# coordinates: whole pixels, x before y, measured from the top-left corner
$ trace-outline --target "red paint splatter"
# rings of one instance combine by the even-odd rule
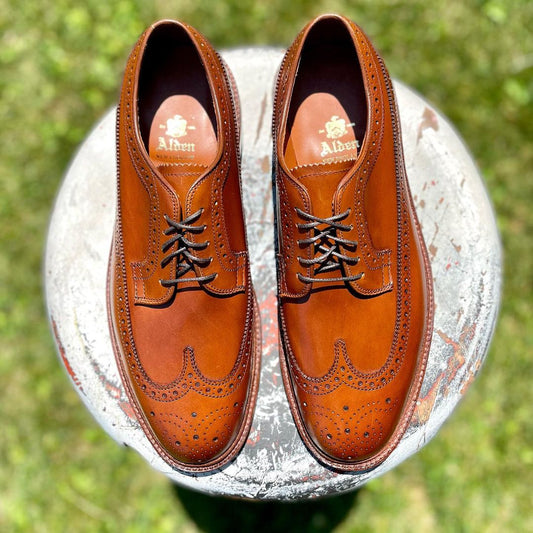
[[[308,475],[304,476],[301,478],[301,482],[315,481],[322,481],[333,478],[338,477],[339,474],[335,472],[327,472],[329,473],[322,474]]]
[[[137,420],[137,418],[134,412],[132,405],[127,401],[122,400],[118,402],[118,403],[123,412],[131,419],[133,420]]]
[[[255,431],[253,427],[250,432],[249,436],[247,440],[247,445],[254,447],[255,446],[259,443],[261,437],[259,431]]]
[[[132,406],[126,397],[124,396],[123,389],[109,381],[97,362],[91,358],[91,363],[95,372],[95,373],[102,383],[105,390],[112,399],[116,401],[124,413],[132,420],[137,420]]]
[[[419,125],[417,137],[417,144],[423,136],[423,131],[430,128],[435,131],[439,131],[439,126],[437,114],[432,110],[428,107],[426,107],[422,115],[422,119]]]
[[[437,378],[425,396],[419,398],[414,416],[414,421],[424,425],[429,419],[437,399],[437,395],[442,383],[444,387],[443,394],[445,398],[449,393],[451,384],[457,375],[458,371],[465,365],[468,343],[472,341],[476,330],[476,324],[464,326],[458,341],[452,339],[442,331],[437,330],[438,334],[445,343],[453,348],[453,354],[448,360],[446,369],[437,376]],[[474,376],[470,375],[467,381],[459,391],[463,394],[473,380],[481,364],[480,360],[474,363]],[[472,375],[472,369],[468,372]]]
[[[278,347],[278,328],[277,321],[278,323],[277,310],[277,300],[275,294],[271,293],[259,304],[260,309],[262,326],[262,337],[264,352],[269,353],[272,349],[272,353],[277,353]]]
[[[474,380],[480,370],[482,363],[481,359],[475,362],[474,368],[469,370],[467,379],[461,389],[460,392],[461,395],[464,395]]]
[[[444,378],[444,373],[440,373],[437,378],[425,396],[419,398],[416,409],[413,416],[415,422],[419,424],[425,424],[429,419],[437,399],[437,393]]]
[[[90,358],[91,363],[96,374],[103,384],[106,391],[111,398],[116,401],[124,413],[132,420],[137,420],[133,408],[127,399],[123,397],[122,389],[111,383],[106,377],[94,359]],[[67,358],[65,349],[60,339],[57,327],[57,325],[52,316],[50,319],[53,333],[60,357],[69,375],[73,382],[83,394],[86,394],[78,377],[74,371]]]
[[[53,317],[50,318],[53,334],[55,339],[59,354],[67,372],[74,384],[78,387],[81,392],[85,394],[83,388],[79,379],[70,364],[67,358],[65,349],[60,339],[56,323]]]

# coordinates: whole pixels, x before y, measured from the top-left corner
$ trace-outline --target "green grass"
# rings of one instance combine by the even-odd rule
[[[175,1],[0,1],[0,377],[1,388],[0,485],[0,531],[224,531],[230,529],[240,531],[481,531],[533,531],[530,490],[533,485],[532,361],[533,349],[533,35],[533,3],[528,0],[428,0],[291,1],[283,0]],[[137,454],[117,447],[85,411],[58,362],[42,304],[41,262],[49,213],[64,170],[76,149],[93,124],[116,99],[125,60],[139,33],[152,21],[162,17],[182,18],[198,28],[218,47],[257,44],[287,45],[310,17],[324,11],[344,12],[363,26],[382,53],[392,74],[418,90],[450,118],[469,146],[483,174],[495,207],[505,251],[505,280],[500,320],[486,365],[463,403],[431,444],[407,462],[355,493],[317,502],[288,505],[230,502],[174,488],[165,478],[152,471]]]

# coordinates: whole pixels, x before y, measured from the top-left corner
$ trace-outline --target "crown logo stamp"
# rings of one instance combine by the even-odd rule
[[[319,130],[319,133],[326,133],[326,137],[330,139],[337,139],[342,137],[348,133],[348,128],[352,127],[356,124],[354,122],[347,124],[345,120],[336,115],[333,115],[328,122],[325,123],[325,130]]]
[[[355,139],[344,142],[339,139],[350,133],[348,128],[355,126],[355,122],[347,123],[346,120],[336,115],[332,115],[330,120],[326,122],[323,130],[319,130],[320,134],[326,133],[326,137],[332,141],[322,141],[320,156],[324,158],[327,156],[329,160],[340,158],[337,154],[345,153],[342,156],[356,157],[359,146],[359,141]]]
[[[181,142],[177,140],[187,135],[189,130],[195,130],[196,126],[188,126],[187,120],[177,113],[174,116],[166,120],[166,122],[159,125],[159,129],[166,130],[163,136],[159,136],[157,149],[158,151],[189,152],[195,152],[195,142]]]
[[[175,138],[179,138],[187,135],[187,131],[197,129],[193,126],[187,126],[187,120],[180,115],[176,114],[174,117],[170,118],[166,121],[166,126],[162,124],[160,128],[164,129],[166,127],[165,134],[170,137]]]

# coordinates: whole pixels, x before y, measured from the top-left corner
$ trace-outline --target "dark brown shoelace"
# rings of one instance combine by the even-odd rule
[[[344,274],[343,263],[354,265],[359,262],[359,257],[351,257],[342,253],[342,248],[354,251],[357,247],[357,241],[348,240],[337,235],[337,231],[350,231],[354,227],[341,223],[350,213],[350,209],[340,214],[325,218],[318,217],[295,208],[299,216],[308,222],[296,225],[301,230],[313,230],[315,234],[308,238],[297,241],[299,245],[314,245],[314,253],[318,255],[312,259],[308,259],[298,256],[299,263],[303,266],[316,266],[312,272],[313,276],[326,272],[340,270]],[[363,273],[350,276],[342,275],[336,278],[310,277],[297,273],[298,279],[304,283],[345,281],[346,282],[355,281],[362,278]]]
[[[203,213],[202,208],[180,222],[176,222],[166,215],[164,217],[169,227],[164,231],[165,235],[173,235],[170,239],[163,244],[162,251],[166,252],[178,242],[178,248],[163,258],[161,262],[161,267],[165,267],[172,259],[177,258],[176,279],[160,280],[160,284],[166,287],[175,286],[181,281],[188,281],[207,282],[211,281],[216,277],[216,273],[211,274],[204,276],[182,278],[186,273],[194,269],[194,265],[204,266],[209,264],[212,260],[212,257],[206,258],[200,258],[193,254],[190,250],[203,250],[209,245],[209,241],[198,243],[192,242],[186,238],[185,233],[201,234],[205,229],[206,225],[193,225]]]

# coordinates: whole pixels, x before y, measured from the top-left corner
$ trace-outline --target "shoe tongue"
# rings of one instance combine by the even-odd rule
[[[291,170],[292,175],[305,187],[311,200],[313,215],[321,217],[330,217],[332,214],[332,206],[334,197],[338,187],[347,172],[353,167],[354,160],[349,160],[339,161],[296,167]]]
[[[156,166],[159,172],[176,193],[179,198],[182,209],[184,208],[184,203],[186,199],[188,192],[200,176],[205,173],[208,167],[203,165],[191,163],[166,163]]]

